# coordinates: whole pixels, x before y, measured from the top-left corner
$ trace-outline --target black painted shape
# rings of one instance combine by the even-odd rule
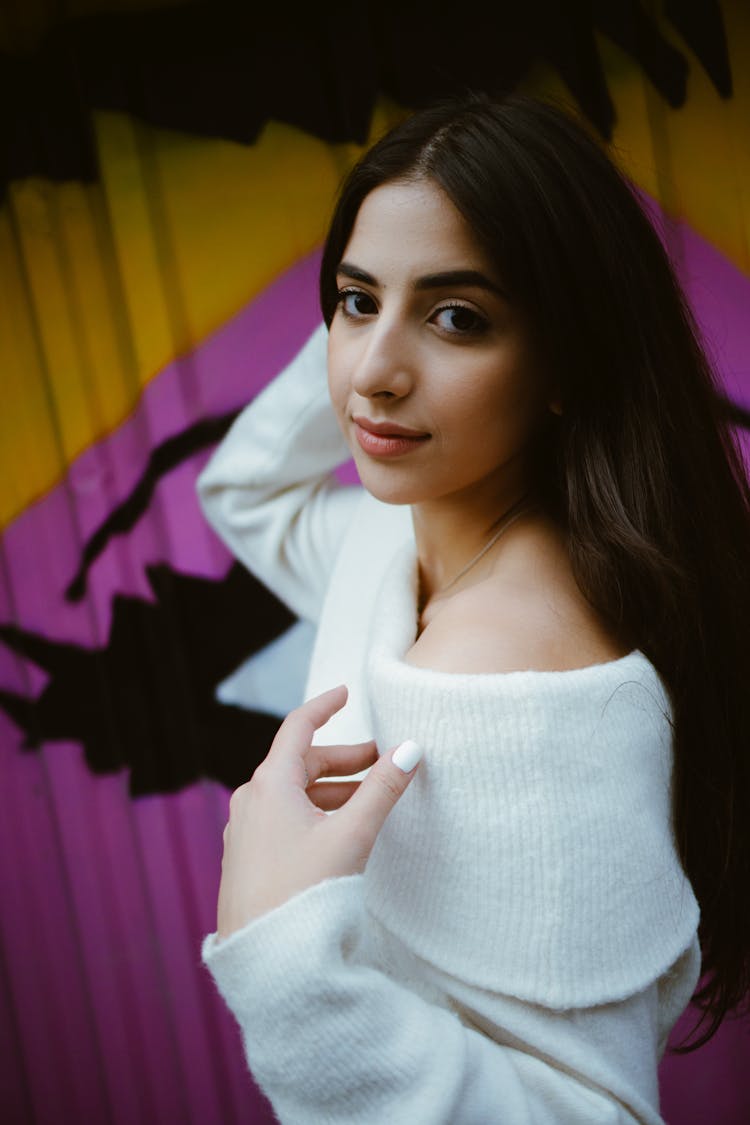
[[[731,97],[733,88],[726,33],[719,0],[703,0],[698,5],[689,0],[667,0],[665,7],[666,18],[680,33],[685,41],[695,53],[718,92],[725,98]]]
[[[96,160],[90,113],[93,108],[121,110],[154,125],[252,144],[270,119],[289,123],[328,142],[365,142],[376,97],[384,93],[407,107],[417,107],[438,97],[473,89],[497,93],[513,89],[539,59],[557,69],[587,115],[605,137],[611,136],[614,113],[594,34],[597,29],[609,34],[644,68],[654,84],[674,106],[684,100],[686,60],[660,33],[655,20],[637,0],[610,0],[562,5],[551,0],[528,0],[522,3],[476,3],[455,18],[424,0],[412,3],[381,0],[319,10],[312,5],[296,9],[292,18],[284,6],[243,3],[195,3],[163,9],[90,15],[61,23],[47,33],[36,50],[26,55],[0,55],[0,108],[3,136],[0,142],[0,194],[11,180],[38,173],[54,180],[95,178]],[[732,85],[722,15],[715,0],[692,0],[691,5],[667,4],[667,15],[705,66],[720,93],[726,97]]]
[[[472,88],[499,94],[514,89],[537,61],[547,60],[567,82],[586,113],[602,132],[608,134],[614,116],[594,39],[591,21],[572,6],[564,7],[550,0],[532,0],[525,4],[489,4],[472,6],[471,18],[435,19],[433,4],[386,5],[385,18],[372,20],[371,31],[377,54],[380,77],[379,89],[402,105],[417,108],[439,98]]]
[[[663,37],[659,29],[637,0],[596,0],[594,11],[597,25],[610,39],[633,58],[639,62],[652,84],[672,107],[679,107],[684,103],[687,90],[688,64],[683,55]]]
[[[0,625],[0,641],[49,672],[50,680],[35,701],[9,692],[0,692],[0,705],[25,734],[24,748],[33,749],[56,739],[81,743],[89,768],[98,775],[129,767],[131,795],[174,792],[204,777],[215,779],[233,789],[247,779],[266,754],[280,722],[275,716],[219,703],[214,697],[215,687],[253,653],[263,648],[292,624],[295,617],[239,564],[234,564],[224,580],[218,582],[178,573],[164,564],[146,568],[156,602],[120,595],[114,597],[112,626],[106,647],[98,650],[53,640],[10,625]]]
[[[195,454],[217,443],[227,431],[239,412],[233,411],[225,414],[204,419],[162,442],[152,450],[145,470],[131,492],[121,504],[117,505],[84,545],[79,569],[65,591],[66,600],[73,602],[81,601],[85,593],[88,571],[113,537],[131,530],[147,509],[156,488],[161,478]]]

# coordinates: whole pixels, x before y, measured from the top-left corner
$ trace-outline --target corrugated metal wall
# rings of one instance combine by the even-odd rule
[[[274,120],[265,125],[252,146],[162,127],[110,107],[90,116],[97,170],[91,177],[30,174],[12,178],[0,214],[0,743],[2,794],[0,802],[0,1116],[4,1122],[185,1122],[206,1125],[272,1121],[246,1070],[236,1031],[199,964],[200,937],[212,927],[228,794],[266,753],[279,711],[293,704],[298,680],[273,694],[250,688],[242,709],[217,700],[216,689],[242,662],[273,669],[269,643],[284,636],[299,657],[310,638],[291,632],[285,611],[236,569],[197,511],[193,483],[211,445],[231,417],[294,353],[318,319],[315,284],[320,243],[338,179],[360,150]],[[724,101],[672,27],[663,31],[690,58],[689,101],[671,110],[630,57],[601,35],[597,38],[618,120],[613,139],[618,156],[652,205],[732,397],[750,409],[750,70],[750,19],[744,4],[723,4],[734,82],[734,97]],[[693,1058],[667,1060],[663,1067],[664,1113],[673,1125],[746,1121],[750,1116],[749,1025],[731,1024]],[[521,84],[538,92],[564,90],[554,70],[538,65]],[[369,128],[373,138],[404,112],[381,97]]]

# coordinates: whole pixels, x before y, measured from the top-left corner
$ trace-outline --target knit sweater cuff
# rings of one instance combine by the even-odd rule
[[[222,940],[214,933],[207,935],[202,944],[202,960],[211,973],[223,998],[242,1026],[252,1028],[254,1042],[263,1043],[266,1022],[277,1025],[284,1020],[285,1008],[300,1012],[300,975],[304,976],[305,992],[311,992],[316,979],[320,981],[320,991],[324,991],[334,963],[352,953],[361,936],[363,915],[362,875],[332,877],[305,889]]]

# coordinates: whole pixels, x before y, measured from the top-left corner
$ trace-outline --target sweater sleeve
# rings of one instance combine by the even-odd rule
[[[234,555],[299,616],[317,622],[332,565],[349,521],[364,491],[359,487],[341,485],[332,470],[349,458],[349,451],[335,417],[327,390],[326,329],[322,323],[287,367],[241,412],[197,480],[197,493],[206,518]]]
[[[433,998],[415,991],[383,970],[368,948],[361,874],[330,879],[306,889],[221,942],[214,933],[203,940],[203,960],[240,1025],[249,1068],[283,1125],[483,1125],[492,1120],[513,1125],[580,1125],[638,1121],[659,1123],[655,1089],[649,1098],[621,1076],[607,1077],[621,1041],[635,1042],[646,1057],[656,1055],[653,1040],[655,990],[594,1012],[587,1026],[585,1013],[558,1013],[527,1009],[527,1024],[513,1015],[513,1001],[470,987],[458,1005],[436,986]],[[555,1059],[555,1043],[564,1043],[567,1054]],[[515,1033],[506,1026],[506,1014],[517,1023]],[[596,1061],[605,1050],[609,1061]]]

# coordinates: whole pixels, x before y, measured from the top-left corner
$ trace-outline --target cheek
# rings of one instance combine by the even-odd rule
[[[451,428],[462,435],[464,443],[479,454],[482,445],[494,447],[515,447],[525,439],[539,416],[543,401],[536,382],[528,372],[513,370],[503,372],[493,368],[480,378],[476,372],[473,379],[467,379],[464,385],[467,389],[462,395],[454,394],[451,402],[445,400],[441,414],[449,420]]]
[[[343,376],[344,366],[338,349],[333,348],[329,345],[327,363],[328,385],[329,395],[335,410],[339,418],[345,409],[348,398],[348,387]]]

